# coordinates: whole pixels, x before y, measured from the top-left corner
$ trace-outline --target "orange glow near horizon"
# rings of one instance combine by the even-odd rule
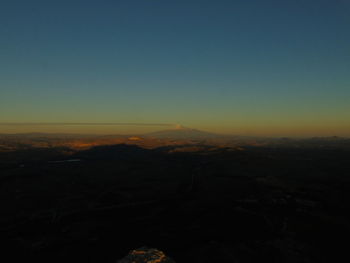
[[[313,125],[296,126],[290,125],[270,125],[272,126],[254,125],[221,126],[217,125],[198,125],[193,127],[191,126],[188,128],[197,129],[218,134],[229,135],[254,136],[271,137],[295,137],[334,136],[350,137],[350,124],[348,127],[332,125],[326,126],[328,127]],[[33,125],[27,124],[29,125],[0,125],[0,134],[12,133],[56,133],[79,134],[83,134],[110,135],[114,134],[127,135],[140,135],[151,132],[170,129],[175,129],[176,125],[162,126],[155,126],[132,125],[134,126],[122,125],[113,126],[107,125],[63,125]]]

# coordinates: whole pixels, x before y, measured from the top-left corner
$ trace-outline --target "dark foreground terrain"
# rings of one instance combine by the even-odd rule
[[[211,148],[192,151],[172,151],[172,146],[147,149],[132,145],[98,146],[87,150],[73,151],[63,148],[36,148],[0,153],[0,216],[1,262],[114,262],[123,257],[132,249],[144,246],[154,247],[163,251],[178,263],[247,262],[347,262],[350,231],[349,211],[350,197],[350,151],[343,149],[328,149],[275,147]]]

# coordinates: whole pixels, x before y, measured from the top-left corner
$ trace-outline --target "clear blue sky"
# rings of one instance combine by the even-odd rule
[[[180,123],[186,126],[219,132],[273,135],[350,135],[350,0],[297,0],[289,1],[239,0],[138,0],[30,1],[2,0],[0,9],[0,122],[103,122]]]

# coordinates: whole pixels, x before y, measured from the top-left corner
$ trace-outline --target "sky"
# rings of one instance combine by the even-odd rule
[[[0,10],[0,125],[0,132],[49,131],[110,133],[142,131],[165,128],[146,124],[181,124],[188,127],[229,134],[276,136],[350,136],[350,0],[295,0],[291,1],[237,0],[84,0],[36,1],[2,0]],[[28,125],[32,123],[137,123],[141,125],[67,125]],[[3,125],[7,123],[30,123],[27,125]]]

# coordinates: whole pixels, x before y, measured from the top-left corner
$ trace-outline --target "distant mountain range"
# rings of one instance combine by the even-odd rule
[[[189,139],[205,139],[218,138],[223,136],[216,134],[189,128],[179,125],[177,125],[176,128],[159,131],[146,134],[143,136],[150,137],[160,139],[182,139],[180,140]]]
[[[160,147],[171,146],[182,147],[181,150],[185,150],[184,145],[187,147],[194,146],[196,148],[205,146],[226,147],[259,147],[282,148],[336,149],[350,149],[350,138],[335,137],[291,138],[282,138],[224,135],[207,132],[178,125],[175,128],[143,134],[115,135],[72,134],[50,133],[34,133],[12,134],[0,134],[0,152],[22,150],[36,148],[50,148],[61,147],[76,150],[84,150],[92,147],[106,145],[116,145],[120,144],[135,145],[148,149],[154,149]]]

